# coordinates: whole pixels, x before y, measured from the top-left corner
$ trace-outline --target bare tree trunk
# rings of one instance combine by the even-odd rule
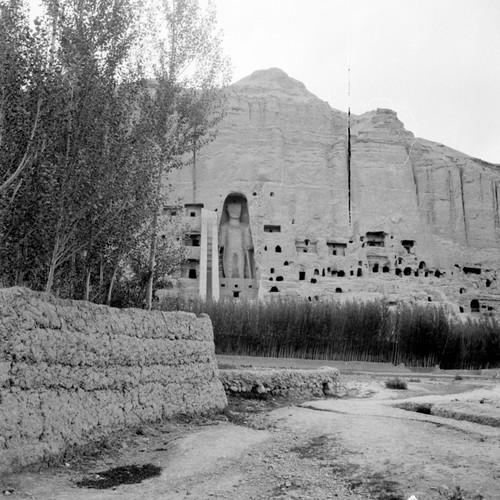
[[[90,267],[87,271],[87,273],[85,285],[84,299],[85,301],[89,301],[90,295],[90,282],[91,274],[91,270]]]
[[[98,297],[99,303],[102,303],[104,298],[103,296],[104,280],[104,265],[102,259],[100,261],[99,286],[99,290]]]
[[[51,293],[54,281],[55,273],[57,267],[60,247],[60,239],[59,234],[56,238],[53,249],[52,254],[48,277],[47,279],[45,292]]]
[[[156,260],[157,242],[158,220],[159,213],[161,206],[161,189],[162,183],[163,163],[161,159],[160,160],[156,192],[155,206],[151,229],[151,234],[149,258],[148,271],[148,279],[146,287],[145,308],[151,311],[152,305],[154,275]]]
[[[113,272],[109,286],[108,291],[106,304],[109,305],[111,304],[112,293],[116,279],[116,277],[118,269],[118,265],[116,265]]]
[[[146,294],[145,307],[147,310],[151,310],[152,306],[153,289],[154,275],[156,261],[157,239],[157,231],[158,215],[156,210],[153,219],[151,234],[150,248],[148,269],[149,268],[147,285],[146,286]]]

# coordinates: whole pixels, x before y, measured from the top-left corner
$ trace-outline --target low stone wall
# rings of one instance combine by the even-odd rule
[[[181,413],[194,413],[226,407],[227,399],[219,379],[214,350],[212,325],[208,316],[182,312],[168,313],[131,309],[121,310],[78,301],[60,300],[48,295],[21,288],[0,289],[0,472],[7,472],[27,464],[61,454],[68,446],[81,445],[99,438],[114,430]]]
[[[333,396],[340,392],[339,372],[336,368],[325,367],[316,370],[284,369],[220,370],[219,376],[225,390],[228,394],[257,395],[269,394],[273,396]]]

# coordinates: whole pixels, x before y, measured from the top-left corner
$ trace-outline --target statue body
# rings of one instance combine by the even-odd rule
[[[219,240],[219,247],[223,249],[223,270],[225,278],[252,278],[252,271],[250,261],[250,252],[253,248],[252,239],[249,226],[241,221],[242,206],[240,202],[236,201],[227,203],[226,209],[228,217],[228,221],[220,225]]]

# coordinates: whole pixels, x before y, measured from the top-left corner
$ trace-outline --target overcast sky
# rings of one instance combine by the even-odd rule
[[[500,164],[500,0],[216,0],[220,28],[224,31],[225,46],[234,66],[234,82],[256,70],[277,67],[306,85],[309,90],[334,108],[346,111],[348,107],[348,67],[351,75],[351,111],[356,114],[381,107],[394,109],[407,129],[417,136],[442,143],[472,156]]]

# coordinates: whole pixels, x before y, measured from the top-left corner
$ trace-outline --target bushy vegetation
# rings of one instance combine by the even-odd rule
[[[167,202],[165,198],[164,173],[194,159],[197,150],[212,139],[225,109],[225,86],[229,80],[229,64],[223,53],[214,7],[201,8],[197,0],[64,0],[42,0],[37,20],[30,19],[28,0],[0,0],[0,263],[0,286],[19,285],[54,293],[60,296],[104,303],[139,301],[149,307],[154,288],[161,285],[160,228],[160,217]],[[178,241],[172,231],[167,231],[168,238]]]
[[[385,386],[390,389],[401,390],[407,390],[408,386],[406,381],[401,379],[397,377],[394,378],[390,379],[389,379],[385,382]]]
[[[294,357],[299,358],[404,363],[408,366],[439,366],[444,369],[477,368],[500,366],[500,324],[490,317],[462,322],[450,320],[445,310],[437,307],[413,305],[389,306],[385,301],[361,302],[315,302],[302,301],[242,302],[234,301],[204,302],[198,301],[184,302],[179,300],[162,304],[163,309],[179,309],[208,314],[212,318],[217,353],[224,354],[276,357]]]

